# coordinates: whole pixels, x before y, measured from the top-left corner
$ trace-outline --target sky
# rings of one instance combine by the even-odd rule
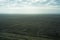
[[[7,14],[5,13],[10,14],[43,14],[47,13],[50,14],[54,13],[55,14],[60,13],[60,0],[0,0],[0,14]]]

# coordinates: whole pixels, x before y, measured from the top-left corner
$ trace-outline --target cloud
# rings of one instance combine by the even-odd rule
[[[42,8],[38,7],[40,8],[36,7],[35,8],[33,7],[34,8],[30,7],[26,7],[16,8],[12,7],[14,8],[0,8],[0,13],[2,13],[13,14],[17,13],[18,14],[34,14],[41,13],[39,14],[44,13],[51,13],[49,14],[56,13],[60,13],[60,9],[58,8],[53,8],[49,7],[51,8],[47,7]]]
[[[31,6],[39,6],[37,7],[42,6],[60,6],[60,0],[0,0],[0,7],[6,7],[4,6],[8,7],[12,6],[13,7],[18,7]]]
[[[60,13],[60,0],[0,0],[0,13]]]
[[[60,0],[52,0],[48,2],[48,5],[56,6],[60,6]]]

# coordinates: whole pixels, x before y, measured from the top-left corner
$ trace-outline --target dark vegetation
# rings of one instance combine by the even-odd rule
[[[34,14],[30,15],[26,14],[27,15],[19,14],[0,14],[0,40],[60,40],[60,14],[38,14],[32,15]]]

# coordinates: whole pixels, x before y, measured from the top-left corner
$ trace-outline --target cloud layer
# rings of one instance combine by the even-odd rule
[[[60,7],[60,0],[0,0],[0,7],[11,7],[9,6],[14,7],[18,7],[31,6],[39,6],[37,7],[44,6],[56,6]]]

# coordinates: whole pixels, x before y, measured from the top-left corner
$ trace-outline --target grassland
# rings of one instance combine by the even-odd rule
[[[0,14],[0,40],[60,40],[60,14],[36,14],[34,15],[32,14],[33,15],[29,14],[31,15],[26,14],[22,15],[24,14]]]

